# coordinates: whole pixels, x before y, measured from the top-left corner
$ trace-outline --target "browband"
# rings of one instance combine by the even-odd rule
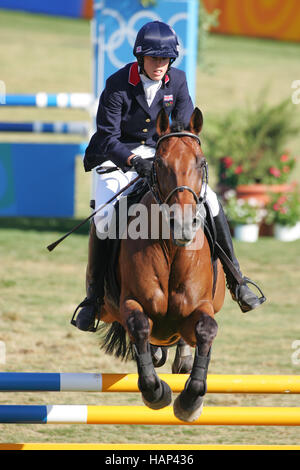
[[[187,131],[184,131],[180,132],[175,132],[163,135],[158,139],[156,145],[156,149],[157,149],[161,141],[166,138],[173,137],[191,137],[197,140],[198,144],[201,145],[201,141],[199,137],[197,135]]]

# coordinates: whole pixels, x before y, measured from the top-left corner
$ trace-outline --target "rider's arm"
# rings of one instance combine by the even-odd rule
[[[102,94],[100,100],[97,115],[97,131],[102,150],[104,154],[109,155],[109,159],[123,170],[127,165],[128,158],[132,156],[132,151],[128,149],[128,147],[120,141],[121,133],[121,126],[123,102],[122,91],[112,91],[107,87]]]
[[[172,73],[176,75],[176,100],[174,108],[172,111],[171,116],[173,121],[179,121],[184,123],[185,127],[189,125],[190,118],[194,110],[194,106],[191,98],[189,92],[185,74],[183,71],[176,69],[172,69]]]
[[[100,98],[96,120],[97,126],[97,130],[92,137],[85,152],[84,161],[85,170],[88,171],[108,160],[113,161],[117,166],[126,171],[128,164],[128,159],[133,156],[131,150],[125,145],[120,142],[121,131],[122,109],[123,100],[121,91],[107,87],[103,92]]]

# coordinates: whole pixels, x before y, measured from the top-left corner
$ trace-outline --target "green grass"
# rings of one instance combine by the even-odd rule
[[[52,219],[0,218],[0,340],[5,342],[7,351],[6,364],[1,366],[4,371],[102,372],[136,372],[135,363],[124,364],[103,354],[99,349],[97,335],[80,332],[69,324],[74,309],[84,296],[85,272],[87,252],[87,226],[71,236],[50,254],[45,247],[58,238],[89,213],[90,176],[84,173],[79,160],[76,175],[76,215],[74,219]],[[242,314],[228,294],[222,312],[217,315],[219,330],[214,347],[209,373],[299,374],[300,366],[292,363],[292,342],[300,338],[299,318],[300,242],[282,243],[270,238],[261,238],[256,244],[234,243],[244,273],[260,284],[269,300],[264,306],[249,314]],[[7,92],[68,91],[89,91],[91,84],[91,54],[89,24],[84,21],[61,19],[0,11],[1,79],[6,82]],[[279,101],[289,96],[291,82],[298,77],[299,44],[295,44],[239,38],[212,36],[208,39],[207,68],[198,72],[197,104],[204,112],[204,116],[223,113],[256,97],[262,86],[270,84],[269,101]],[[0,442],[137,442],[146,443],[299,444],[298,432],[292,427],[221,427],[158,426],[14,425],[0,425]],[[52,393],[1,393],[0,404],[142,404],[140,394]],[[254,395],[207,395],[206,406],[298,406],[298,396]],[[1,120],[28,119],[87,119],[86,113],[69,110],[7,109],[1,110]],[[0,135],[1,141],[32,140],[33,135]],[[75,140],[70,137],[50,136],[34,136],[36,140]],[[160,372],[169,372],[174,350],[168,363]],[[299,139],[294,139],[293,149],[299,153]],[[300,106],[294,110],[299,118]]]

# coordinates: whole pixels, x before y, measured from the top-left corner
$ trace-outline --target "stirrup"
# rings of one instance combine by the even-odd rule
[[[266,298],[259,286],[253,281],[246,277],[243,277],[243,281],[236,286],[235,293],[236,300],[238,303],[240,307],[243,312],[247,312],[249,310],[244,310],[242,307],[241,303],[238,300],[238,291],[240,287],[244,285],[251,284],[255,287],[256,287],[259,292],[261,296],[262,297],[257,297],[258,301],[258,305],[256,306],[259,306],[265,302],[266,300]]]
[[[91,299],[89,299],[86,297],[77,307],[74,312],[71,320],[70,323],[77,328],[76,321],[76,319],[75,319],[78,309],[79,309],[86,306],[91,305],[95,303],[95,300]],[[96,326],[94,322],[94,326],[90,329],[86,331],[92,332],[96,332],[98,328],[100,320],[98,317],[96,324]]]

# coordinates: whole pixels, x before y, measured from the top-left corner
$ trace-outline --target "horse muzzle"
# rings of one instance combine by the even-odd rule
[[[176,246],[182,247],[186,247],[192,244],[199,229],[204,226],[204,221],[202,213],[203,212],[198,210],[199,208],[190,207],[189,210],[185,210],[182,212],[181,210],[177,211],[174,215],[170,216],[168,222],[169,222],[171,239]]]

